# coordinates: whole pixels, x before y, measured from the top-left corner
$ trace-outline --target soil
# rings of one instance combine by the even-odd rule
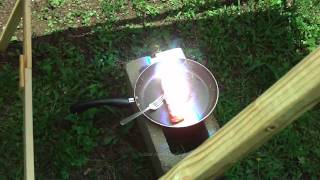
[[[138,129],[137,125],[131,128],[129,135],[123,136],[118,121],[119,117],[114,117],[115,120],[110,122],[103,118],[104,115],[100,115],[103,116],[95,122],[97,127],[107,129],[99,138],[100,139],[113,135],[120,139],[118,143],[113,145],[101,145],[96,148],[89,157],[89,162],[83,167],[79,169],[75,169],[70,176],[73,179],[87,179],[90,172],[94,172],[94,173],[98,179],[119,179],[119,177],[127,179],[132,179],[135,174],[137,164],[142,164],[142,168],[146,170],[146,178],[151,177],[155,177],[152,167],[151,162],[144,157],[140,157],[140,159],[132,160],[132,152],[145,152],[146,148],[141,134]],[[32,0],[32,24],[33,40],[35,45],[44,42],[49,42],[52,44],[58,43],[57,39],[55,35],[52,36],[45,33],[48,27],[48,22],[38,15],[45,13],[53,15],[59,15],[61,18],[72,10],[81,8],[88,9],[88,8],[95,9],[99,6],[99,1],[97,0],[88,1],[80,7],[69,5],[63,7],[58,10],[54,10],[49,8],[48,12],[44,11],[44,7],[48,7],[47,0]],[[19,48],[21,53],[22,28],[22,24],[21,22],[14,35],[18,41],[11,43],[7,51],[7,52],[0,54],[0,63],[6,62],[18,67],[18,61],[15,61],[18,57]],[[58,33],[63,36],[73,43],[78,44],[81,50],[85,51],[86,56],[90,56],[90,51],[86,51],[86,46],[83,36],[90,31],[90,28],[85,27],[76,29],[78,31],[69,31],[68,26],[60,25],[63,32]],[[4,0],[0,5],[0,31],[4,28],[16,2],[15,0]],[[118,161],[123,167],[118,167],[113,164],[108,164],[108,162],[116,162]],[[126,114],[132,113],[131,110],[125,110]],[[34,75],[37,75],[37,68],[34,68]],[[95,25],[99,21],[94,21],[90,26]],[[143,163],[135,163],[135,161],[143,161]],[[133,15],[132,11],[129,15]],[[85,59],[91,59],[90,57]],[[133,148],[133,150],[127,147]]]
[[[42,22],[37,18],[35,18],[36,14],[35,12],[40,11],[43,6],[45,5],[46,1],[47,0],[34,0],[36,1],[32,1],[32,12],[33,10],[32,17],[32,27],[33,35],[35,36],[44,34],[46,27],[46,22]],[[4,29],[6,24],[15,5],[16,1],[17,0],[3,0],[3,2],[0,6],[0,15],[1,13],[0,20],[0,28],[1,30]],[[14,34],[14,37],[18,38],[16,39],[20,41],[21,41],[23,37],[22,34],[22,30],[23,26],[21,21],[17,28],[17,30]]]
[[[15,4],[15,0],[2,0],[0,2],[2,1],[2,3],[0,5],[0,29],[2,30],[6,24],[6,23],[10,16],[10,14]]]

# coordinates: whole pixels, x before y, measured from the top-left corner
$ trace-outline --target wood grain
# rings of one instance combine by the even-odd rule
[[[31,17],[31,0],[24,0],[23,9],[23,32],[24,36],[23,41],[23,52],[25,71],[25,80],[24,84],[25,88],[24,95],[24,131],[25,129],[24,136],[25,153],[24,170],[24,175],[26,180],[34,180],[35,176],[34,171],[34,156],[33,133],[33,114],[32,91],[32,40]]]
[[[24,159],[25,157],[24,164],[24,175],[26,180],[33,180],[34,178],[34,155],[33,134],[33,116],[32,89],[32,70],[29,68],[25,68],[25,75],[24,102]]]
[[[2,31],[0,38],[0,51],[5,51],[7,47],[9,42],[10,42],[11,38],[16,30],[17,27],[21,20],[22,14],[22,0],[17,0],[14,7],[6,24],[3,30]]]
[[[19,85],[20,89],[23,89],[24,88],[25,78],[25,71],[24,73],[25,67],[24,59],[23,55],[20,55],[19,58]]]
[[[295,120],[305,112],[320,102],[320,48],[318,48],[304,59],[258,98],[237,115],[218,131],[216,135],[206,141],[183,160],[176,165],[166,174],[159,179],[205,179],[218,177],[233,164],[252,151],[259,147],[273,136]]]
[[[27,68],[32,68],[32,31],[31,22],[32,24],[31,15],[31,0],[24,0],[23,9],[23,54],[25,59],[25,63]]]

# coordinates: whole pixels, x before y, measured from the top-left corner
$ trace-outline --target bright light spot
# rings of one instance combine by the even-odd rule
[[[177,122],[181,121],[187,117],[189,109],[188,106],[188,101],[190,98],[190,89],[189,84],[187,78],[187,72],[186,68],[183,63],[185,61],[171,59],[171,60],[162,61],[158,64],[158,68],[156,73],[157,77],[161,79],[161,85],[165,96],[165,100],[168,107],[172,122]]]

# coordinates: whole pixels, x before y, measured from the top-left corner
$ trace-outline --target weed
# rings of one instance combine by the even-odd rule
[[[159,9],[161,9],[161,5],[155,6],[151,4],[145,0],[134,0],[133,3],[133,7],[135,10],[137,16],[140,17],[150,16],[154,16],[159,14]]]
[[[65,0],[48,0],[48,4],[53,7],[56,8],[61,7],[65,2]]]
[[[125,9],[128,4],[129,3],[125,0],[101,0],[101,5],[102,11],[105,15],[108,21],[112,22],[117,20],[118,18],[118,13]]]
[[[250,103],[320,43],[320,4],[315,0],[300,0],[288,8],[284,0],[254,1],[229,1],[223,4],[219,1],[187,0],[153,1],[141,0],[128,1],[101,0],[92,5],[89,1],[77,0],[49,0],[49,5],[55,8],[45,7],[35,11],[37,20],[48,23],[47,36],[34,38],[33,43],[34,72],[33,77],[35,157],[36,161],[36,174],[39,179],[78,179],[82,178],[101,179],[152,179],[153,175],[148,160],[140,153],[144,150],[139,148],[141,141],[134,123],[122,128],[117,127],[118,120],[132,112],[123,109],[119,110],[110,107],[90,110],[80,115],[70,114],[68,110],[71,104],[79,100],[128,95],[127,81],[124,73],[123,64],[130,60],[174,47],[182,47],[188,57],[205,64],[217,78],[221,92],[216,110],[218,122],[223,125]],[[320,155],[319,115],[319,109],[314,109],[302,117],[258,150],[236,164],[224,175],[231,179],[249,178],[254,179],[260,178],[273,179],[280,177],[287,179],[318,179],[319,173]],[[15,48],[9,49],[8,55],[0,56],[0,87],[5,87],[0,89],[0,136],[1,142],[0,151],[3,155],[0,159],[0,179],[19,179],[23,176],[22,111],[21,95],[17,87],[18,81],[18,69],[15,63],[17,58],[16,42],[11,44]],[[142,18],[147,25],[144,28],[139,24]],[[124,21],[128,24],[119,27]],[[60,31],[68,28],[74,28],[67,31]]]

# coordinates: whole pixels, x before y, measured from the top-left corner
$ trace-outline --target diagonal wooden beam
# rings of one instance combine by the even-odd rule
[[[0,51],[5,51],[7,47],[9,42],[10,42],[11,38],[16,30],[17,27],[20,22],[22,15],[22,7],[23,3],[22,0],[17,0],[14,7],[6,24],[4,27],[0,36]]]
[[[320,47],[305,58],[264,93],[224,126],[211,138],[206,141],[189,155],[175,166],[160,179],[211,179],[219,176],[233,164],[252,151],[259,147],[299,117],[305,112],[313,107],[320,102]]]
[[[19,67],[20,75],[20,80],[19,84],[21,89],[23,90],[24,100],[23,106],[24,114],[24,179],[29,180],[35,180],[34,169],[34,153],[33,130],[33,114],[32,91],[32,44],[31,13],[31,0],[17,0],[8,20],[6,25],[0,37],[0,51],[5,51],[11,38],[15,31],[23,15],[23,55],[20,56],[20,69]]]

